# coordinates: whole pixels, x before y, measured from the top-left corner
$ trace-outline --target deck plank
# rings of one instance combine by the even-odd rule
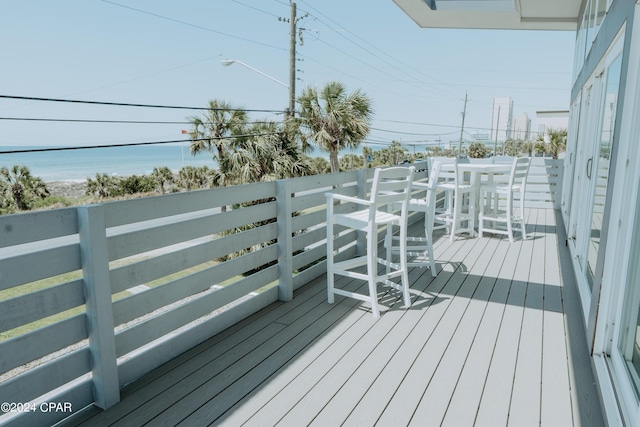
[[[466,242],[466,250],[462,250],[459,255],[464,258],[454,258],[452,264],[458,266],[445,286],[439,294],[442,298],[442,302],[430,307],[423,316],[416,329],[423,334],[421,349],[401,383],[378,420],[377,425],[408,425],[420,403],[423,394],[439,364],[464,311],[468,302],[468,298],[455,299],[461,289],[465,295],[470,296],[469,290],[463,287],[464,280],[482,254],[482,239],[459,239],[455,242]],[[419,333],[416,339],[421,338]]]
[[[461,306],[466,303],[460,322],[423,396],[420,404],[413,416],[410,425],[417,426],[424,426],[425,420],[436,425],[441,425],[459,377],[472,345],[494,284],[495,279],[482,280],[487,271],[493,271],[502,264],[503,252],[497,251],[500,239],[487,239],[487,243],[482,252],[482,256],[469,272],[464,285],[474,290],[472,295],[457,294],[456,300]]]
[[[497,339],[493,357],[489,368],[488,375],[475,422],[476,426],[506,426],[509,414],[509,406],[511,401],[513,380],[515,372],[524,308],[529,269],[533,246],[533,240],[530,235],[528,240],[523,241],[519,244],[521,248],[515,267],[514,274]],[[536,214],[532,213],[529,217],[529,225],[534,219]]]
[[[506,240],[502,238],[497,255],[499,260],[502,255],[503,262],[493,262],[490,267],[498,269],[494,276],[490,276],[491,270],[487,270],[488,277],[484,277],[483,281],[493,282],[493,288],[488,300],[475,337],[459,376],[457,384],[450,401],[442,425],[455,427],[466,425],[473,425],[480,402],[491,360],[496,343],[500,324],[504,311],[519,252],[511,247]]]
[[[542,357],[542,340],[544,265],[544,240],[540,239],[545,226],[544,219],[539,217],[535,225],[532,252],[530,263],[524,310],[513,386],[512,396],[509,414],[508,425],[522,427],[539,425]]]
[[[569,381],[569,371],[566,341],[565,317],[562,300],[562,288],[558,252],[558,241],[555,228],[552,233],[548,233],[545,242],[545,263],[543,326],[543,351],[541,407],[541,426],[556,426],[571,425],[573,421],[571,407],[571,389]],[[548,228],[556,224],[553,211],[545,212]]]

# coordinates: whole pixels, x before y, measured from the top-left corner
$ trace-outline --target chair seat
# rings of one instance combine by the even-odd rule
[[[507,194],[511,192],[521,192],[521,185],[512,185],[512,186],[501,184],[484,184],[480,186],[481,191],[488,192],[504,194]]]
[[[364,230],[370,225],[369,218],[369,210],[363,210],[350,213],[334,215],[334,224],[341,225],[360,230]],[[393,223],[397,223],[401,220],[401,216],[391,213],[379,211],[375,214],[375,223],[381,225]]]

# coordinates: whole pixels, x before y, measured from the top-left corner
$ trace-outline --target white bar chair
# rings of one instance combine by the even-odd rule
[[[430,163],[439,162],[441,166],[438,182],[437,189],[445,191],[444,208],[440,210],[436,209],[435,222],[440,224],[444,224],[450,233],[450,241],[453,241],[457,233],[467,232],[471,236],[475,236],[475,209],[476,191],[475,186],[470,183],[464,182],[462,174],[458,169],[458,158],[436,157],[430,158]],[[462,223],[467,221],[467,227],[462,227]]]
[[[430,167],[428,180],[426,183],[414,181],[412,185],[414,191],[421,193],[425,192],[424,197],[417,198],[412,196],[409,201],[408,212],[422,212],[424,215],[424,223],[425,237],[417,236],[409,236],[406,238],[407,244],[407,255],[408,259],[407,264],[410,267],[426,267],[430,268],[433,278],[437,276],[436,264],[433,252],[433,234],[437,186],[441,165],[439,161],[432,161]],[[400,249],[395,243],[401,241],[400,237],[396,235],[392,236],[392,246],[389,248],[391,253],[387,255],[388,260],[392,254],[399,253]]]
[[[513,234],[513,222],[520,223],[521,237],[526,240],[526,227],[524,219],[524,209],[527,177],[531,159],[527,157],[513,159],[508,183],[500,183],[484,184],[480,186],[480,208],[478,217],[479,229],[479,237],[482,237],[484,232],[490,232],[508,235],[510,243],[514,241]],[[481,203],[485,198],[493,199],[493,203]],[[517,195],[518,204],[514,207],[514,195]],[[505,223],[506,229],[497,226]]]
[[[327,276],[328,302],[333,303],[335,294],[370,302],[373,315],[377,319],[380,315],[376,284],[381,283],[402,291],[404,306],[409,307],[411,303],[410,299],[406,256],[407,214],[415,167],[393,167],[385,169],[376,169],[373,180],[370,199],[365,199],[332,193],[326,193],[327,203]],[[334,224],[366,232],[366,255],[338,262],[334,261]],[[390,258],[384,259],[378,257],[378,228],[386,225],[385,244],[390,246],[394,226],[399,227],[400,247],[400,263],[394,263]],[[368,295],[358,293],[335,287],[334,275],[340,275],[368,282]],[[354,212],[342,213],[335,213],[335,204],[338,201],[353,203],[365,208]],[[378,264],[388,267],[385,274],[378,274]],[[390,205],[400,205],[399,212],[391,212]],[[353,271],[363,266],[367,267],[365,273]],[[400,284],[390,280],[400,276]]]

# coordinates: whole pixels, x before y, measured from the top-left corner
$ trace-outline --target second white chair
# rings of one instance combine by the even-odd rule
[[[513,160],[508,182],[480,186],[480,208],[478,220],[479,224],[479,237],[482,237],[484,232],[490,232],[504,234],[508,236],[510,242],[514,242],[513,233],[513,223],[516,222],[520,224],[522,238],[526,240],[526,227],[524,219],[524,209],[526,186],[526,181],[530,164],[530,158],[525,157],[521,158],[516,158]],[[486,198],[493,198],[493,203],[481,203]],[[514,207],[514,195],[518,196],[518,205]],[[506,229],[497,227],[502,223],[506,225]],[[491,227],[486,225],[491,223]]]
[[[394,167],[385,169],[376,169],[369,199],[364,199],[333,193],[326,193],[327,203],[327,276],[328,302],[333,303],[335,294],[358,299],[370,303],[374,317],[380,317],[377,289],[377,284],[382,283],[402,291],[404,304],[407,308],[411,303],[410,299],[406,256],[407,216],[409,200],[415,167]],[[366,254],[338,262],[334,261],[334,225],[337,225],[364,232],[366,236]],[[390,259],[378,258],[378,228],[386,225],[386,245],[390,248],[394,225],[399,228],[400,246],[399,263],[395,263]],[[368,285],[368,295],[335,287],[334,274],[367,281]],[[335,213],[336,201],[350,202],[365,208],[353,212]],[[378,270],[379,264],[386,266],[388,271],[381,275]],[[397,212],[391,212],[388,206],[399,205],[401,209]],[[391,280],[400,276],[400,284]],[[366,267],[366,273],[359,272],[362,266]]]
[[[430,163],[439,162],[441,165],[437,188],[439,190],[443,190],[445,194],[443,209],[436,211],[435,219],[436,223],[444,224],[450,233],[450,241],[453,241],[455,234],[463,232],[467,232],[471,236],[475,236],[475,206],[476,190],[474,185],[464,182],[463,176],[458,169],[458,158],[436,157],[430,158]],[[467,222],[467,227],[462,226],[463,222]]]
[[[434,159],[431,163],[427,182],[418,182],[414,180],[413,185],[413,190],[420,193],[425,192],[424,197],[410,197],[408,208],[409,212],[420,212],[424,214],[424,230],[425,236],[409,236],[406,238],[407,244],[407,255],[411,260],[406,261],[409,267],[429,267],[433,278],[437,276],[436,264],[433,252],[433,229],[435,213],[436,195],[437,187],[441,166],[440,162]],[[391,248],[390,252],[395,254],[399,252],[399,247],[394,243],[401,241],[400,236],[392,236],[394,244]],[[390,254],[386,255],[389,259]]]

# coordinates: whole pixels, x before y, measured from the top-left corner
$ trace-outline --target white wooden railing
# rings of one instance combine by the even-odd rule
[[[364,196],[368,192],[372,169],[308,177],[23,214],[0,216],[0,403],[9,402],[13,411],[0,412],[0,425],[50,425],[91,404],[106,409],[119,401],[120,388],[192,347],[276,301],[290,301],[295,289],[325,274],[326,239],[324,193],[333,189],[344,194]],[[346,258],[358,251],[357,233],[340,233],[334,244]],[[261,248],[223,261],[224,257],[250,247]],[[425,164],[418,164],[419,178],[426,178]],[[549,191],[550,206],[554,206],[557,191]],[[336,210],[355,209],[347,203]],[[562,179],[549,178],[557,187]],[[229,230],[244,230],[233,234],[224,234]]]

